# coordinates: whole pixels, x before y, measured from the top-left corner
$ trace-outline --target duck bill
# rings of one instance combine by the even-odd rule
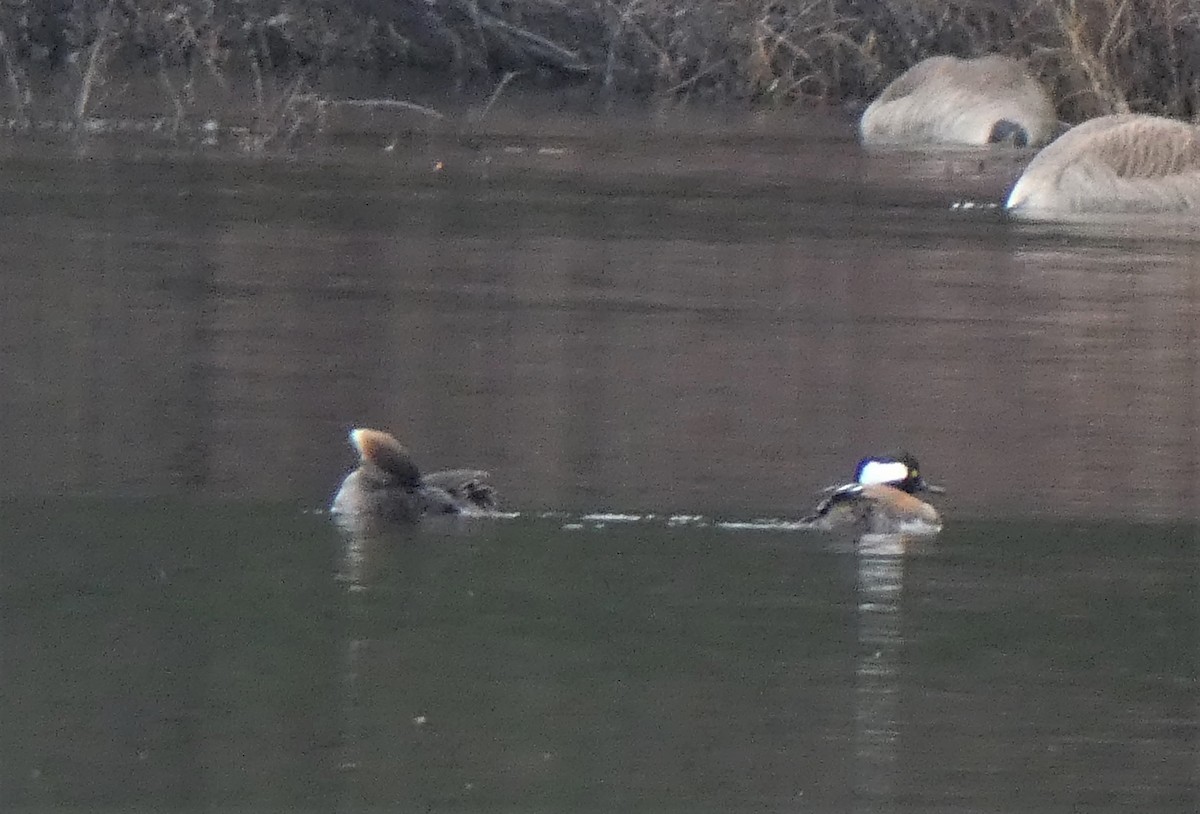
[[[923,481],[921,483],[921,490],[936,494],[946,494],[946,488]]]

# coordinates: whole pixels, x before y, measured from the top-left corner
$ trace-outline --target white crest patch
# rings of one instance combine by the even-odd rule
[[[883,462],[879,461],[869,461],[862,468],[857,481],[862,485],[891,484],[898,483],[906,479],[909,475],[909,470],[905,463],[898,461]]]

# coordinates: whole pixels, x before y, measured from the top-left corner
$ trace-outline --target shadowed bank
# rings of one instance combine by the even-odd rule
[[[702,102],[762,109],[793,105],[860,105],[926,56],[1000,54],[1030,62],[1031,72],[1047,85],[1063,119],[1074,122],[1131,109],[1187,119],[1196,112],[1198,21],[1165,0],[1140,4],[1027,0],[1013,4],[974,0],[945,3],[710,0],[681,4],[665,0],[628,4],[453,0],[438,3],[330,2],[306,0],[281,9],[274,3],[174,4],[87,0],[32,13],[21,3],[0,11],[0,100],[7,108],[7,124],[17,130],[59,127],[87,133],[140,114],[171,136],[191,138],[208,122],[232,129],[250,151],[293,146],[321,132],[330,121],[367,112],[435,119],[468,107],[483,115],[512,90],[543,95],[548,104],[589,110],[597,104]],[[128,84],[145,84],[153,100],[135,111],[128,106]]]

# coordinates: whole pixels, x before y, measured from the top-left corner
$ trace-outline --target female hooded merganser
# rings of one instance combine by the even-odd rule
[[[830,495],[820,502],[812,514],[801,521],[822,529],[849,527],[868,533],[933,532],[940,530],[942,522],[936,508],[913,496],[918,492],[945,493],[944,488],[927,483],[921,475],[917,459],[908,453],[897,456],[875,456],[863,458],[857,463],[854,482],[826,489]]]
[[[495,511],[497,504],[494,488],[486,483],[488,472],[476,470],[452,470],[422,475],[405,448],[390,434],[379,430],[360,428],[350,431],[350,440],[360,456],[359,466],[345,477],[331,507],[331,512],[343,518],[370,519],[412,523],[426,515],[443,514],[468,514]]]

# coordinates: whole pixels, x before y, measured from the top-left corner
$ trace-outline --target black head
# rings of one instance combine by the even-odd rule
[[[855,482],[861,485],[874,485],[879,484],[891,486],[911,494],[923,491],[934,493],[944,493],[944,488],[927,483],[921,474],[918,460],[908,452],[897,455],[885,455],[865,457],[858,462],[855,473]]]
[[[988,142],[992,144],[1009,144],[1018,148],[1023,148],[1029,146],[1030,140],[1028,131],[1022,125],[1007,119],[1001,119],[995,122],[988,138]]]

